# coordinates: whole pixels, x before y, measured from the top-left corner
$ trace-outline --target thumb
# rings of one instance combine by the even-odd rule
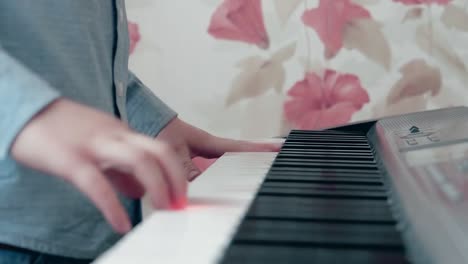
[[[221,156],[227,152],[276,152],[280,151],[282,144],[280,141],[263,142],[259,141],[254,141],[236,140],[217,137],[211,137],[211,139],[206,141],[202,141],[198,143],[197,149],[198,154],[206,158],[216,158]]]

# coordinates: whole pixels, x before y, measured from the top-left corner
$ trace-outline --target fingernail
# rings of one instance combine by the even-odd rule
[[[280,151],[283,145],[284,144],[278,144],[280,143],[276,144],[273,146],[275,152],[276,151]]]
[[[172,209],[175,210],[181,210],[185,208],[187,204],[187,203],[186,199],[181,200],[177,201],[172,204]]]
[[[126,219],[122,221],[118,224],[118,231],[122,234],[128,233],[132,228],[132,226],[128,218],[124,218]]]
[[[199,171],[192,170],[189,174],[189,176],[188,180],[191,181],[192,181],[196,178],[201,174]]]

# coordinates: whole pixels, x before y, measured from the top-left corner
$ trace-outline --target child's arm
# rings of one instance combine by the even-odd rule
[[[164,143],[134,132],[119,120],[109,115],[61,97],[55,89],[19,63],[0,48],[0,159],[14,158],[18,163],[68,181],[89,197],[115,229],[121,233],[130,230],[130,222],[126,213],[119,201],[112,185],[122,192],[132,196],[140,196],[144,191],[148,192],[155,206],[159,208],[177,208],[185,206],[187,185],[182,165],[173,150]]]

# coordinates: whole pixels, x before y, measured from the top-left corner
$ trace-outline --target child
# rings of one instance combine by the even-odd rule
[[[124,0],[9,0],[0,2],[0,263],[20,264],[27,263],[88,263],[112,245],[141,220],[139,198],[147,191],[154,206],[161,209],[183,209],[186,204],[187,182],[201,174],[190,160],[196,156],[215,158],[228,151],[277,151],[279,146],[237,141],[215,137],[178,119],[177,114],[150,92],[135,75],[129,72],[127,67],[129,45]]]

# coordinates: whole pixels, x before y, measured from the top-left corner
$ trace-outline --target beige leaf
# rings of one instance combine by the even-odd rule
[[[264,62],[264,58],[258,55],[254,55],[256,56],[251,56],[238,62],[235,66],[239,68],[245,69],[247,70],[259,68]]]
[[[421,18],[421,17],[423,13],[424,9],[420,7],[415,7],[408,10],[403,19],[402,22],[406,22],[407,21],[416,19]]]
[[[446,25],[447,27],[451,28],[455,28],[462,31],[468,32],[468,14],[465,9],[459,7],[452,4],[446,6],[442,15],[441,18],[442,23]]]
[[[293,43],[275,52],[270,59],[264,59],[260,56],[252,56],[242,60],[235,65],[243,70],[241,72],[234,80],[231,89],[226,101],[226,105],[229,106],[243,99],[255,97],[263,94],[273,88],[278,93],[282,93],[286,78],[286,72],[283,64],[294,56],[296,49],[296,43]]]
[[[426,25],[420,25],[416,30],[416,42],[419,47],[425,52],[431,56],[445,63],[460,74],[460,75],[465,76],[466,74],[466,67],[464,63],[449,45],[446,40],[442,39],[439,32],[438,32]]]
[[[289,20],[291,16],[298,7],[304,0],[275,0],[275,7],[280,20],[283,25]]]
[[[390,70],[391,58],[391,51],[390,46],[380,28],[380,25],[375,21],[371,19],[358,19],[348,24],[344,33],[344,47],[351,50],[355,49],[359,51],[364,55],[370,59],[383,66],[386,70]]]
[[[404,65],[400,70],[402,77],[395,85],[390,92],[387,98],[387,104],[391,105],[397,103],[405,98],[417,96],[426,94],[428,91],[433,96],[437,95],[440,91],[442,84],[442,76],[440,70],[437,68],[427,65],[425,61],[419,59],[415,59]]]
[[[270,61],[266,61],[263,65],[251,71],[244,71],[236,77],[231,87],[231,91],[226,100],[226,105],[229,106],[235,104],[241,100],[258,96],[266,93],[269,89],[274,88],[277,90],[281,90],[284,85],[285,71],[281,65],[271,63]]]
[[[417,96],[404,98],[398,102],[394,104],[387,104],[384,102],[380,102],[376,104],[373,108],[373,114],[374,118],[379,118],[387,116],[399,115],[404,114],[415,112],[423,111],[427,109],[427,101],[423,95]]]
[[[278,63],[282,63],[288,60],[293,56],[294,56],[296,49],[296,43],[293,43],[283,48],[278,51],[272,56],[271,60]]]

